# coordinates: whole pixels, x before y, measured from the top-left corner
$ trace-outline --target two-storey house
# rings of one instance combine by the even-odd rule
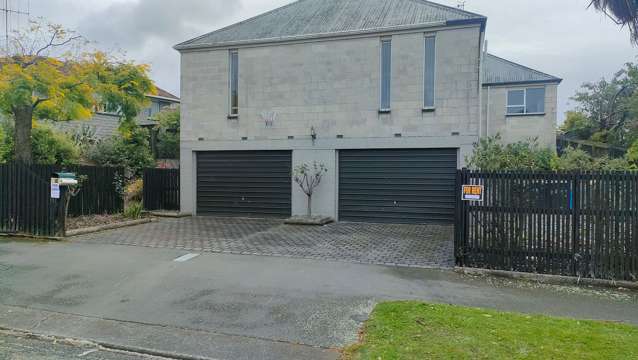
[[[199,215],[259,217],[283,217],[306,213],[306,196],[292,183],[291,170],[300,164],[318,162],[325,164],[329,170],[313,199],[313,213],[347,221],[406,223],[453,222],[455,205],[455,171],[463,165],[479,137],[499,132],[509,141],[537,135],[549,146],[552,142],[556,112],[556,86],[561,80],[490,55],[482,51],[487,20],[484,16],[422,0],[302,0],[175,46],[181,52],[181,210]]]

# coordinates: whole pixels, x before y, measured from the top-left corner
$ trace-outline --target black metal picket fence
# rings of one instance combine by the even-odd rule
[[[151,211],[156,210],[180,210],[180,174],[179,169],[145,169],[143,176],[143,201],[145,210]]]
[[[456,262],[458,266],[618,280],[638,280],[638,173],[589,172],[573,173],[518,172],[510,173],[492,173],[461,170],[457,176],[458,189],[463,185],[484,185],[484,202],[458,200],[455,243]]]
[[[0,233],[11,234],[24,234],[38,236],[55,236],[61,233],[58,212],[57,201],[51,198],[51,188],[50,181],[52,173],[64,170],[86,176],[79,195],[71,199],[69,206],[69,215],[74,216],[98,214],[117,213],[123,211],[123,199],[120,187],[122,169],[84,166],[73,166],[69,167],[42,165],[26,165],[18,163],[0,164]]]

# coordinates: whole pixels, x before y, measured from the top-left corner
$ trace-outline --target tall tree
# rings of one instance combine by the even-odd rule
[[[623,26],[627,26],[630,30],[632,42],[638,45],[638,1],[634,0],[591,0],[589,7],[590,6],[604,13],[617,24]]]
[[[41,19],[32,22],[27,30],[13,33],[7,51],[0,59],[0,110],[15,120],[15,159],[27,163],[32,163],[32,149],[31,136],[34,120],[51,120],[55,121],[76,120],[89,118],[96,109],[102,108],[121,114],[125,125],[131,122],[147,101],[145,94],[154,92],[155,88],[148,76],[148,65],[137,65],[129,61],[121,60],[98,51],[87,51],[88,42],[81,36],[58,25],[47,23]]]

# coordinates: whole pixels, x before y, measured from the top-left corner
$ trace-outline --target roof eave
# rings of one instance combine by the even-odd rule
[[[378,34],[396,31],[406,31],[420,29],[427,29],[441,27],[480,26],[482,31],[484,31],[487,18],[470,19],[441,21],[412,25],[388,27],[365,30],[350,31],[327,33],[262,39],[254,40],[231,41],[207,44],[189,45],[185,43],[178,44],[173,47],[176,51],[181,51],[220,48],[224,48],[236,46],[259,45],[274,43],[283,43],[295,41],[315,40],[319,39],[334,38],[363,35]]]
[[[502,86],[523,85],[527,85],[550,84],[559,84],[564,80],[559,78],[554,78],[556,79],[538,80],[519,81],[511,82],[499,82],[483,83],[482,85],[483,87],[492,86]]]

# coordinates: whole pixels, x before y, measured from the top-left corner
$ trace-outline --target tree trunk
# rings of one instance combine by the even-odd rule
[[[32,164],[32,144],[31,140],[32,126],[33,110],[30,105],[14,109],[15,127],[15,160],[21,162],[28,164]]]
[[[308,195],[308,202],[307,207],[308,205],[307,212],[307,216],[310,217],[312,216],[312,195]]]

